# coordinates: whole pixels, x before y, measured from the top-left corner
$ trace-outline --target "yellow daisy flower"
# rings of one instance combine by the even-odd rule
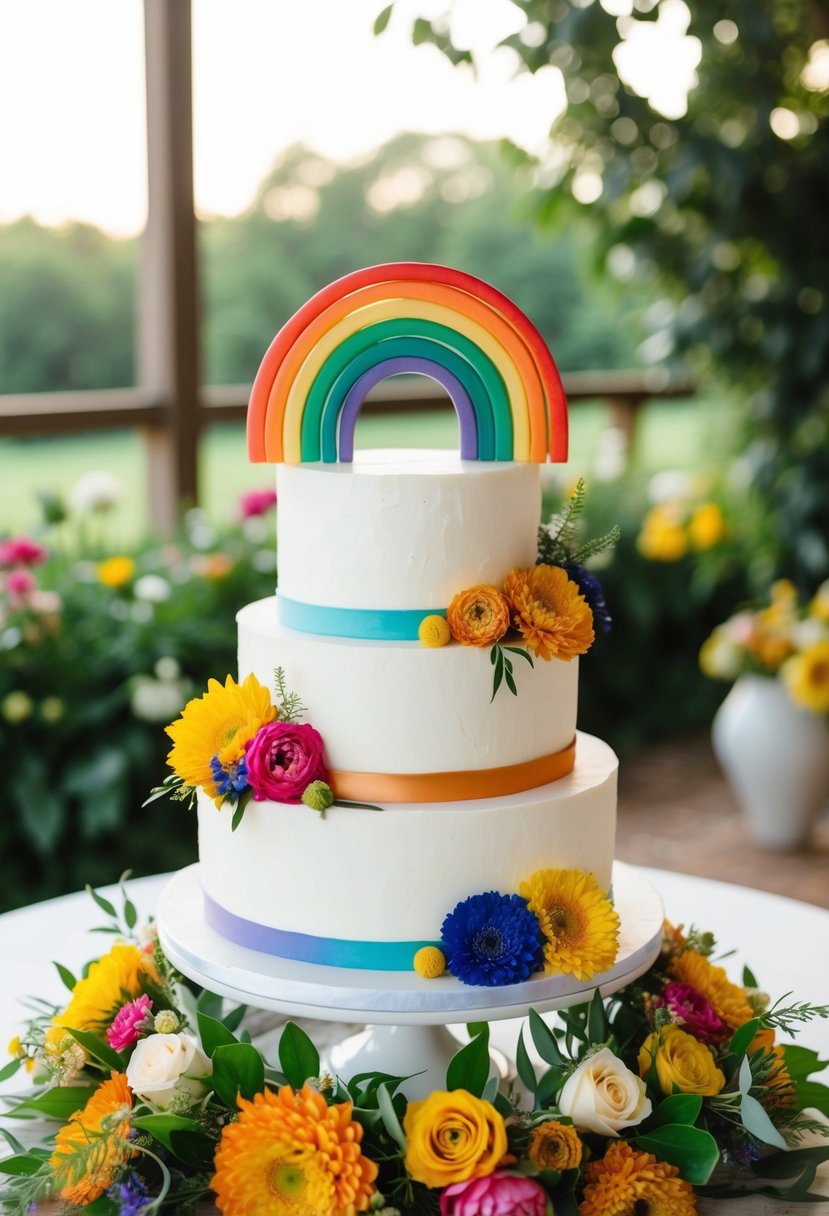
[[[546,941],[544,951],[546,974],[571,974],[583,981],[611,967],[618,953],[619,916],[591,874],[571,869],[549,869],[536,872],[520,886],[519,893],[528,903],[529,908],[537,917]]]
[[[252,1101],[239,1098],[240,1118],[225,1128],[214,1159],[216,1172],[210,1183],[217,1196],[216,1205],[225,1216],[248,1216],[252,1213],[266,1213],[270,1216],[339,1216],[367,1210],[373,1195],[377,1166],[361,1154],[362,1127],[351,1118],[351,1103],[340,1103],[329,1107],[321,1095],[306,1085],[299,1093],[284,1085],[277,1093],[267,1090],[254,1096]]]
[[[71,1205],[85,1206],[97,1199],[112,1183],[117,1173],[126,1161],[137,1154],[128,1142],[132,1096],[124,1074],[113,1072],[93,1093],[84,1108],[74,1113],[56,1135],[55,1148],[50,1160],[62,1198]]]
[[[829,640],[815,643],[787,661],[781,669],[782,678],[794,702],[816,714],[829,714]]]
[[[686,949],[674,959],[669,968],[671,975],[681,982],[691,985],[709,1001],[718,1017],[734,1031],[754,1016],[754,1011],[749,1003],[745,990],[730,981],[724,969],[710,962],[707,958],[695,951]]]
[[[149,957],[132,944],[118,944],[90,966],[88,974],[76,983],[69,1002],[65,1009],[53,1017],[51,1028],[46,1032],[45,1043],[48,1050],[58,1054],[66,1045],[67,1035],[65,1027],[102,1033],[122,1005],[141,995],[148,979],[158,980]]]
[[[570,579],[563,568],[541,564],[527,569],[510,571],[504,586],[504,593],[512,605],[512,623],[522,633],[525,644],[543,660],[555,658],[567,661],[587,651],[595,638],[592,611],[576,583]]]
[[[579,1207],[579,1216],[638,1216],[639,1212],[652,1216],[695,1216],[697,1208],[692,1186],[680,1177],[678,1167],[659,1161],[652,1154],[634,1150],[624,1139],[611,1142],[603,1158],[589,1162],[584,1171],[585,1182],[584,1195]]]
[[[189,701],[178,720],[165,728],[174,745],[166,761],[187,787],[201,787],[220,804],[221,799],[214,783],[211,761],[215,756],[223,769],[239,762],[244,755],[245,746],[261,727],[276,718],[276,708],[272,705],[268,689],[259,683],[255,675],[251,674],[238,686],[231,676],[227,676],[224,686],[215,679],[208,680],[208,691],[201,697]]]

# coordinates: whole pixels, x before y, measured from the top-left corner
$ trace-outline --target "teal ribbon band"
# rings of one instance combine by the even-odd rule
[[[445,615],[445,609],[400,610],[392,609],[353,609],[311,604],[291,599],[279,594],[277,600],[280,623],[296,631],[324,636],[341,637],[387,642],[417,641],[419,626],[426,617],[432,615]]]
[[[224,937],[244,947],[263,953],[304,963],[364,970],[395,971],[412,971],[414,954],[424,945],[440,946],[439,942],[419,941],[377,942],[319,937],[275,928],[257,923],[229,912],[204,892],[205,918],[208,924]]]

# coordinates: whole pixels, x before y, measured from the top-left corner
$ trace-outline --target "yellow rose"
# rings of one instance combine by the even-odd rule
[[[711,1049],[675,1025],[669,1025],[651,1033],[640,1048],[638,1059],[640,1075],[646,1078],[654,1061],[659,1085],[662,1092],[669,1095],[676,1091],[705,1096],[713,1096],[719,1093],[725,1085],[725,1076],[717,1066]]]
[[[448,1185],[490,1175],[507,1152],[507,1138],[503,1118],[490,1103],[475,1097],[463,1089],[451,1092],[435,1091],[427,1099],[409,1103],[404,1119],[404,1129],[407,1140],[405,1167],[413,1179],[431,1188],[442,1188]]]

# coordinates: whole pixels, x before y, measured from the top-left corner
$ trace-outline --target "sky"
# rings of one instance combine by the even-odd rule
[[[456,37],[475,51],[482,66],[477,80],[468,69],[455,69],[433,47],[413,47],[409,35],[412,14],[443,11],[443,0],[398,0],[390,29],[378,40],[371,27],[385,0],[193,0],[194,158],[196,200],[200,215],[235,215],[246,209],[281,151],[299,140],[338,162],[363,156],[404,129],[435,133],[457,131],[478,138],[510,138],[533,152],[547,141],[550,121],[565,105],[563,81],[555,68],[514,79],[515,54],[494,47],[501,38],[518,30],[524,21],[510,0],[459,0],[454,20]],[[114,235],[132,235],[142,229],[146,212],[143,34],[142,0],[0,0],[0,223],[31,213],[41,223],[56,225],[77,218],[97,225]],[[657,37],[665,36],[659,48],[630,39],[619,65],[664,112],[681,107],[696,64],[693,39],[683,37],[688,10],[682,0],[663,0]],[[633,0],[597,0],[624,20]]]

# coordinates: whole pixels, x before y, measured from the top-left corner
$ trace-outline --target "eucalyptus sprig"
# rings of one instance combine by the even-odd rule
[[[533,668],[534,664],[532,656],[528,650],[521,647],[496,643],[492,648],[490,654],[490,660],[493,667],[493,686],[490,704],[494,699],[503,681],[513,695],[517,695],[517,688],[514,676],[512,661],[505,652],[520,656],[525,659]]]

